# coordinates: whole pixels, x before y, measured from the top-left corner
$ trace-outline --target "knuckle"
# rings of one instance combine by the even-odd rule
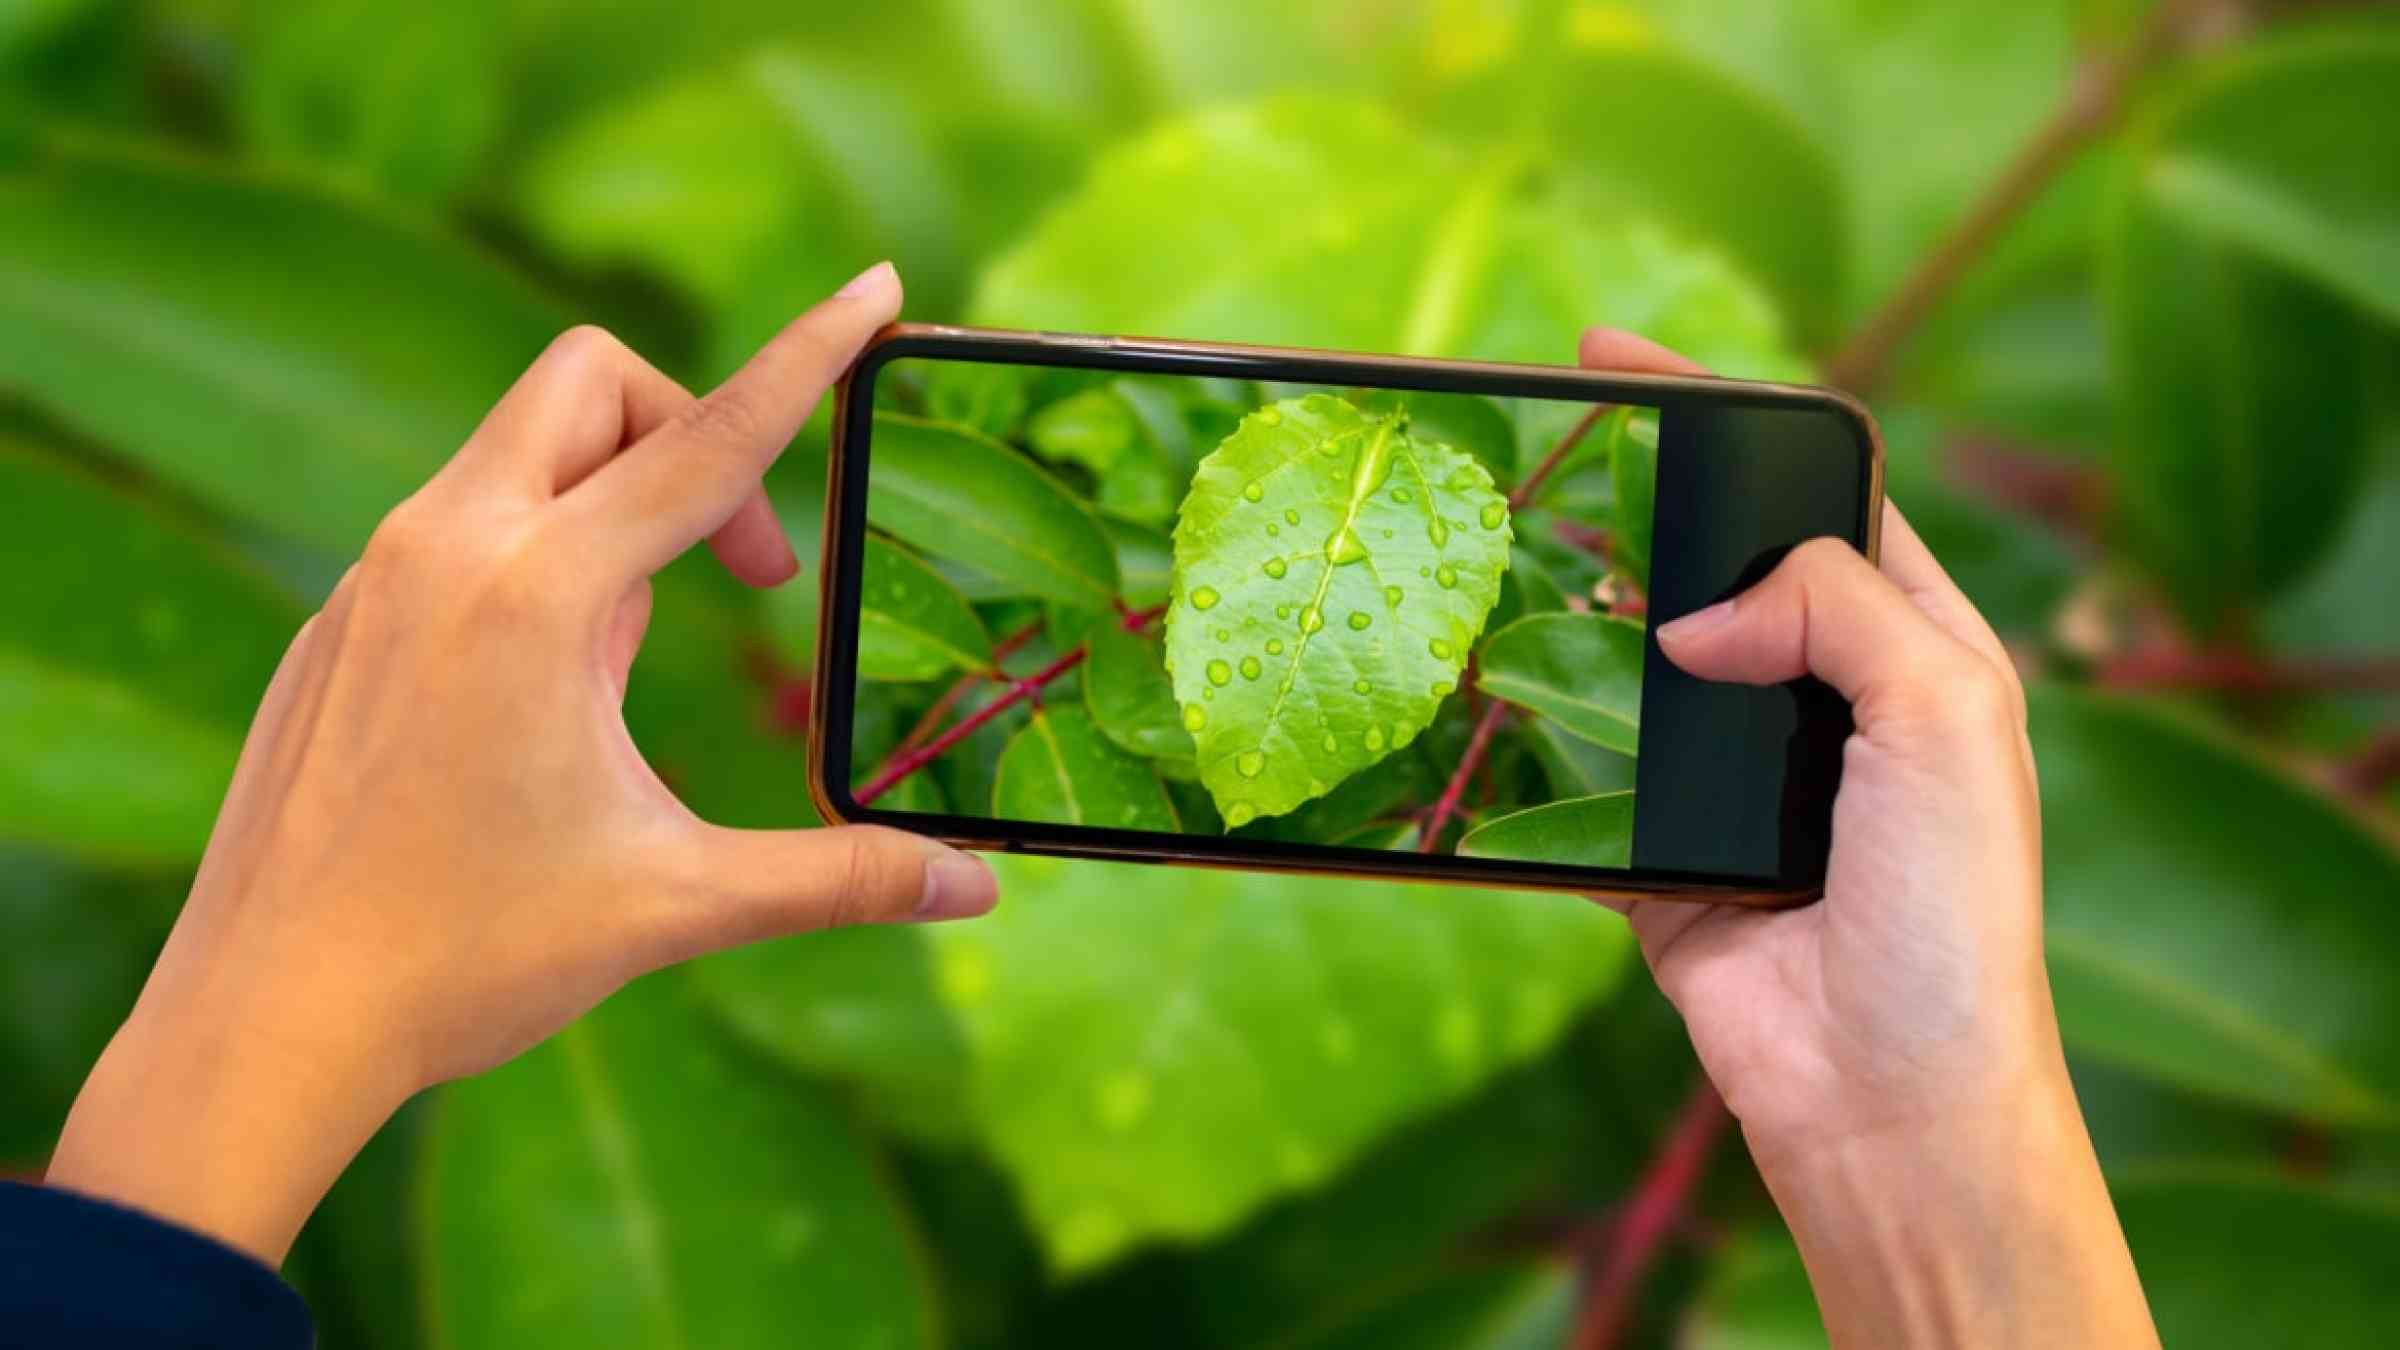
[[[887,832],[873,829],[840,829],[842,855],[837,873],[841,883],[827,905],[828,926],[847,926],[896,917],[905,911],[919,886],[911,880],[922,869],[913,863],[913,850],[899,847]]]
[[[628,349],[612,332],[596,324],[584,323],[568,328],[553,339],[545,353],[552,360],[570,367],[611,364],[623,357]]]
[[[1800,573],[1810,575],[1823,575],[1848,566],[1850,559],[1856,556],[1854,550],[1845,542],[1829,536],[1819,536],[1804,541],[1793,548],[1787,558],[1785,565]]]
[[[443,549],[442,530],[421,498],[413,497],[404,501],[385,516],[370,536],[359,565],[371,576],[391,572],[414,572],[438,557]]]
[[[741,444],[755,437],[763,422],[759,411],[750,397],[737,389],[720,388],[686,407],[679,416],[685,430],[693,439],[704,445]]]

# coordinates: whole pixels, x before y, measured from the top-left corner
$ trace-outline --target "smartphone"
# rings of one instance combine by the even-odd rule
[[[833,432],[810,767],[812,793],[827,819],[895,825],[982,850],[1675,897],[1763,905],[1800,903],[1821,891],[1849,707],[1815,680],[1761,688],[1698,681],[1663,658],[1650,627],[1744,590],[1802,540],[1833,535],[1874,557],[1881,504],[1882,450],[1871,417],[1840,392],[1795,386],[1114,337],[902,325],[878,335],[839,386]]]

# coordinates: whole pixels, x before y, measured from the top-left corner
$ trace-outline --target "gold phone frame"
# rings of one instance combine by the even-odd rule
[[[923,339],[1006,347],[1180,358],[1226,357],[1271,362],[1326,363],[1399,373],[1429,371],[1560,387],[1562,397],[1590,399],[1589,382],[1597,379],[1623,390],[1706,396],[1734,392],[1763,399],[1831,404],[1851,416],[1863,431],[1867,452],[1862,551],[1871,562],[1879,557],[1885,459],[1879,428],[1863,403],[1843,391],[1815,386],[1508,363],[1473,362],[1296,348],[903,323],[878,331],[836,386],[823,549],[819,567],[820,613],[807,762],[808,789],[819,813],[831,823],[857,823],[828,790],[826,753],[832,699],[826,697],[826,672],[833,667],[836,561],[847,497],[848,441],[854,373],[870,354],[895,341]],[[1607,876],[1568,878],[1495,859],[1476,859],[1471,866],[1444,865],[1453,855],[1392,852],[1388,860],[1218,855],[1164,845],[1035,841],[1012,837],[1003,829],[1013,822],[993,820],[991,833],[917,830],[959,848],[1089,860],[1158,863],[1247,871],[1569,892],[1618,900],[1666,899],[1771,908],[1805,904],[1821,895],[1821,888],[1775,889],[1735,883]]]

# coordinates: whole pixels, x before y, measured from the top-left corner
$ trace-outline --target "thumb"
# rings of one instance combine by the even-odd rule
[[[1903,724],[1955,724],[1974,733],[1985,728],[1971,715],[1980,709],[2006,711],[2012,696],[1998,667],[1938,625],[1896,585],[1845,543],[1817,538],[1794,548],[1767,577],[1740,595],[1664,623],[1656,631],[1661,648],[1680,668],[1703,679],[1770,685],[1813,674],[1849,700],[1859,731],[1870,736]]]
[[[983,860],[922,836],[874,825],[779,831],[732,829],[701,823],[686,858],[687,893],[669,908],[667,962],[769,938],[857,924],[933,921],[977,916],[991,910],[997,899],[996,880]]]

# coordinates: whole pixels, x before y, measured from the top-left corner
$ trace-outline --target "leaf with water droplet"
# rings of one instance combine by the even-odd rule
[[[918,681],[935,678],[951,670],[986,670],[992,666],[992,645],[988,633],[965,598],[934,569],[902,547],[874,534],[865,539],[862,563],[857,654],[857,675],[863,680]]]
[[[991,813],[999,819],[1176,832],[1180,824],[1160,779],[1150,764],[1121,747],[1103,733],[1084,709],[1068,706],[1037,711],[1011,739],[998,760]]]
[[[1168,613],[1167,653],[1176,658],[1175,694],[1185,707],[1218,690],[1196,739],[1201,779],[1230,820],[1237,801],[1258,817],[1285,814],[1406,744],[1432,721],[1440,701],[1435,685],[1456,678],[1456,666],[1430,654],[1435,637],[1467,651],[1481,634],[1508,565],[1512,528],[1505,501],[1472,455],[1413,433],[1403,416],[1370,413],[1339,397],[1312,393],[1254,413],[1200,463],[1174,533],[1177,586],[1193,601]],[[1208,663],[1224,659],[1212,631],[1229,628],[1236,646],[1257,650],[1270,639],[1288,644],[1257,682],[1222,687]],[[1284,547],[1269,541],[1266,523],[1305,518],[1322,547]],[[1450,584],[1387,598],[1398,579],[1437,565]],[[1481,520],[1497,511],[1495,529],[1466,529],[1449,522]],[[1206,628],[1192,612],[1205,592],[1212,600]],[[1261,754],[1256,777],[1242,774],[1243,755]],[[1281,576],[1265,565],[1271,556],[1285,564]]]
[[[1579,737],[1627,755],[1635,754],[1638,737],[1645,631],[1640,624],[1600,614],[1557,612],[1526,616],[1493,633],[1481,651],[1479,686],[1488,693],[1553,720]]]

